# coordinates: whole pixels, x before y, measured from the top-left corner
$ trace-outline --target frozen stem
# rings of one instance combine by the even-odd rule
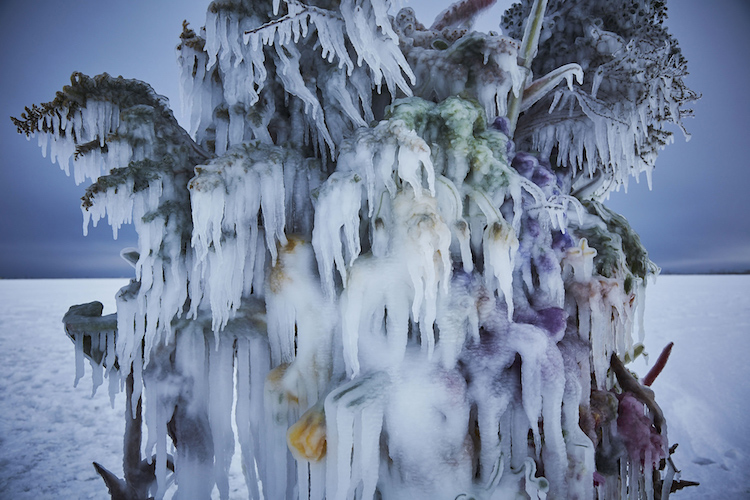
[[[664,368],[669,358],[674,343],[670,342],[663,350],[656,361],[654,365],[651,369],[643,379],[642,381],[643,385],[647,386],[651,386],[655,380]]]

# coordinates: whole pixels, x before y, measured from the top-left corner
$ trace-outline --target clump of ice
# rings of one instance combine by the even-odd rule
[[[134,380],[130,401],[133,417],[142,398],[148,432],[144,454],[155,470],[151,494],[162,499],[176,482],[179,498],[207,498],[216,485],[221,498],[229,498],[228,470],[234,451],[234,424],[251,498],[448,498],[526,495],[533,498],[593,498],[594,477],[616,473],[599,493],[636,495],[642,483],[647,497],[666,441],[644,439],[634,389],[617,382],[609,370],[612,359],[636,356],[632,332],[640,313],[645,279],[656,270],[626,221],[594,201],[632,171],[651,170],[651,145],[643,134],[658,117],[650,114],[670,89],[663,87],[647,102],[608,105],[604,100],[620,89],[605,70],[636,66],[626,55],[646,49],[593,26],[584,33],[610,62],[597,67],[591,88],[581,89],[583,66],[555,59],[535,81],[518,62],[519,41],[449,26],[425,29],[407,8],[391,19],[387,0],[349,0],[312,4],[276,2],[214,1],[198,34],[184,26],[179,52],[184,96],[191,103],[191,137],[178,126],[160,98],[141,84],[103,76],[91,81],[79,76],[78,86],[93,96],[81,102],[70,90],[67,104],[37,112],[38,123],[25,125],[66,169],[73,154],[76,180],[95,179],[84,200],[85,226],[106,216],[114,231],[131,220],[139,234],[139,248],[124,254],[135,266],[135,279],[118,293],[117,329],[90,314],[71,315],[66,324],[76,344],[78,373],[85,355],[91,359],[97,386],[105,366],[116,390],[115,365]],[[619,410],[606,407],[614,390],[624,391]],[[511,138],[514,108],[522,94],[517,134]],[[169,475],[168,443],[174,445],[174,477]],[[669,99],[672,118],[680,107]]]

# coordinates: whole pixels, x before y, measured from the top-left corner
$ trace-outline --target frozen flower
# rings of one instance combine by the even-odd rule
[[[644,404],[631,394],[626,392],[618,396],[619,402],[617,424],[617,430],[625,445],[631,461],[652,468],[656,466],[660,460],[667,457],[667,441],[665,436],[657,431],[651,418],[647,415]]]

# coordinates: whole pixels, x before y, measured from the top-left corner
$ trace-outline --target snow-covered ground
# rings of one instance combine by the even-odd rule
[[[85,378],[73,389],[75,374],[73,344],[63,332],[61,320],[69,305],[97,300],[105,303],[105,313],[114,312],[114,292],[128,280],[0,280],[0,499],[106,499],[108,491],[90,463],[95,460],[121,471],[122,436],[124,431],[124,397],[117,396],[115,409],[111,408],[105,386],[91,399],[91,381]]]
[[[682,470],[682,479],[700,481],[701,487],[685,489],[674,496],[677,500],[698,499],[750,499],[750,387],[750,362],[750,276],[662,276],[647,289],[645,346],[653,362],[666,344],[671,341],[675,343],[669,362],[652,387],[667,419],[670,443],[680,443],[674,458],[677,467]],[[649,370],[645,363],[637,362],[629,367],[642,376]]]
[[[112,410],[105,386],[91,399],[91,381],[86,377],[74,388],[75,371],[73,345],[63,333],[61,319],[69,305],[98,300],[105,304],[104,314],[114,311],[114,294],[126,280],[0,280],[0,499],[108,499],[107,490],[90,463],[96,461],[120,475],[124,400],[119,394]],[[646,311],[646,346],[653,360],[668,341],[675,341],[672,357],[653,387],[668,420],[670,442],[680,444],[674,459],[684,479],[700,481],[703,486],[676,493],[676,500],[703,499],[750,498],[750,433],[746,419],[750,411],[750,362],[750,276],[663,276],[649,286]],[[240,472],[232,469],[232,498],[244,498]],[[639,361],[630,367],[643,376],[649,368]]]

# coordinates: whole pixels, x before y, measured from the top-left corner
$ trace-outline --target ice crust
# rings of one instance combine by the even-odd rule
[[[76,182],[95,180],[84,201],[84,228],[106,216],[115,233],[123,223],[134,223],[140,246],[125,255],[135,266],[135,278],[117,294],[118,316],[104,319],[83,311],[66,317],[66,329],[75,343],[77,380],[88,356],[94,373],[94,391],[107,374],[113,395],[130,368],[133,376],[132,409],[142,397],[148,434],[144,454],[155,466],[154,497],[208,498],[215,486],[221,499],[229,498],[228,469],[238,440],[250,498],[506,498],[509,494],[541,498],[653,498],[654,466],[667,455],[666,425],[644,446],[635,437],[653,424],[652,408],[627,394],[620,399],[625,417],[586,427],[600,412],[598,394],[621,388],[609,369],[612,356],[632,359],[637,352],[632,332],[641,321],[646,278],[657,271],[626,222],[598,202],[611,186],[653,166],[640,141],[652,118],[642,108],[625,105],[602,114],[598,92],[613,92],[602,65],[592,75],[592,89],[583,92],[581,65],[562,65],[536,81],[517,62],[519,41],[457,28],[426,29],[407,8],[391,19],[387,0],[350,0],[317,6],[279,0],[272,2],[214,1],[198,35],[185,25],[178,51],[192,137],[180,130],[157,95],[136,104],[106,92],[123,82],[108,77],[96,80],[94,98],[40,116],[34,130],[43,149],[67,171],[72,155]],[[569,120],[533,129],[522,119],[514,142],[507,127],[508,100],[523,97],[524,118],[570,111]],[[587,34],[603,43],[599,49],[621,63],[629,43],[594,27]],[[615,473],[602,471],[600,450],[614,453]],[[649,106],[659,106],[667,89],[660,86]],[[595,490],[593,478],[609,474]]]
[[[698,97],[682,80],[687,73],[685,61],[675,40],[662,23],[667,11],[662,3],[638,2],[638,6],[617,0],[610,4],[611,11],[620,15],[605,15],[594,0],[581,0],[572,5],[560,0],[550,0],[543,22],[542,39],[532,70],[540,75],[572,62],[580,63],[587,77],[580,85],[561,89],[548,95],[526,114],[515,136],[518,145],[539,152],[546,158],[557,148],[557,163],[579,170],[573,189],[579,197],[605,198],[610,191],[628,187],[629,176],[638,178],[644,173],[650,188],[653,168],[659,151],[674,140],[669,124],[678,126],[689,140],[682,119],[692,115],[692,110],[685,106]],[[512,36],[521,36],[524,17],[532,2],[523,1],[507,11],[502,24],[506,33]],[[562,117],[567,119],[565,128],[554,125]]]

